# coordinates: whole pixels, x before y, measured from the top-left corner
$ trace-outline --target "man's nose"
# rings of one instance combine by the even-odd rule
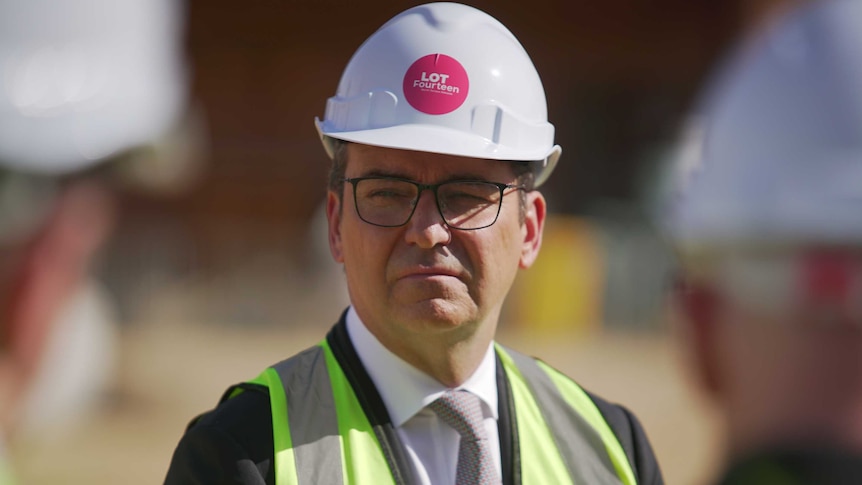
[[[451,231],[443,219],[438,208],[436,198],[432,190],[425,190],[420,193],[418,201],[412,216],[406,227],[405,238],[408,243],[415,244],[423,248],[429,249],[439,244],[448,244],[451,239]]]

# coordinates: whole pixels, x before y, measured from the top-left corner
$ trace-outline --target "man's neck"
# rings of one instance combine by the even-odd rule
[[[476,371],[493,340],[496,328],[496,319],[493,320],[467,324],[451,331],[416,334],[408,332],[397,334],[391,334],[381,331],[379,326],[365,324],[365,326],[378,341],[391,352],[412,366],[433,378],[447,387],[453,388],[462,384]]]
[[[493,338],[493,332],[482,331],[485,327],[480,326],[467,336],[444,333],[425,336],[421,339],[401,340],[389,344],[381,339],[382,344],[395,354],[421,371],[429,375],[445,386],[451,388],[461,385],[475,372],[482,360]]]
[[[346,314],[345,325],[350,340],[363,366],[376,387],[395,425],[400,426],[413,416],[420,410],[450,388],[429,374],[417,368],[389,350],[370,332],[353,308]],[[463,382],[457,386],[477,395],[484,401],[495,418],[497,417],[498,399],[496,376],[496,359],[493,345],[489,342],[477,369]]]

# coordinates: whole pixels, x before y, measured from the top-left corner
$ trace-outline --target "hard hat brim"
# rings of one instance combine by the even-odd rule
[[[492,160],[524,161],[541,163],[542,167],[537,173],[536,186],[541,185],[548,177],[555,166],[561,153],[561,147],[557,144],[541,150],[527,150],[508,147],[496,144],[481,136],[445,127],[421,124],[407,124],[375,129],[340,132],[328,130],[325,122],[315,117],[315,124],[327,154],[332,158],[332,149],[327,137],[349,142],[396,149],[400,149]]]

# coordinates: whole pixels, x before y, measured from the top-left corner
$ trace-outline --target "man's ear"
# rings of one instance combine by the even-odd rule
[[[330,251],[335,261],[339,263],[343,263],[343,257],[341,233],[341,216],[342,206],[340,198],[332,190],[328,190],[327,196],[326,213],[328,221]]]
[[[707,283],[687,280],[682,277],[675,285],[672,296],[677,320],[680,327],[682,346],[687,356],[687,366],[691,368],[694,376],[712,398],[719,398],[724,392],[721,375],[721,340],[719,336],[721,322],[719,313],[721,304],[719,295],[716,289]]]
[[[531,191],[526,193],[526,204],[524,218],[524,224],[522,225],[523,241],[519,265],[522,269],[526,269],[532,266],[538,255],[541,247],[543,230],[546,217],[546,202],[542,194],[537,191]]]

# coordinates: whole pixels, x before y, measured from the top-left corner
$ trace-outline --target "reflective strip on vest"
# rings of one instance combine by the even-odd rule
[[[556,469],[563,466],[573,484],[618,484],[633,485],[637,482],[622,446],[596,406],[589,397],[575,382],[544,363],[519,353],[507,350],[496,344],[497,351],[511,384],[516,410],[518,431],[521,443],[531,445],[520,447],[523,483],[545,483],[543,476],[552,468],[555,476],[564,476]]]
[[[309,349],[266,370],[251,382],[269,388],[273,427],[276,485],[325,484],[395,484],[381,446],[350,385],[325,339],[317,346]],[[553,483],[578,485],[607,484],[635,485],[634,475],[622,447],[598,409],[583,390],[574,382],[548,366],[531,358],[497,345],[496,349],[510,383],[514,401],[522,481],[524,485]]]
[[[385,484],[394,482],[379,443],[351,387],[325,340],[317,346],[309,349],[268,369],[251,382],[269,387],[275,451],[275,476],[277,485],[320,484]]]

